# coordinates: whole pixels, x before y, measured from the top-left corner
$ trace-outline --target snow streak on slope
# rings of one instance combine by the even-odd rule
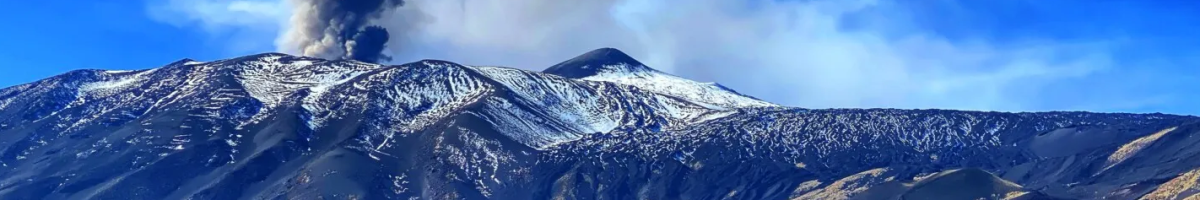
[[[321,129],[332,121],[353,117],[355,112],[365,112],[364,120],[369,124],[360,139],[365,144],[378,148],[388,146],[394,137],[404,136],[432,125],[456,112],[478,113],[504,134],[531,147],[538,148],[579,138],[584,135],[611,131],[619,126],[639,127],[652,122],[628,116],[633,112],[648,116],[658,116],[653,110],[669,110],[674,112],[662,114],[677,124],[709,111],[692,104],[629,87],[575,80],[515,69],[496,67],[471,67],[443,61],[427,60],[399,66],[389,66],[337,81],[326,86],[315,86],[303,91],[299,100],[305,112],[302,116],[311,130]]]
[[[306,112],[303,116],[312,130],[323,127],[328,121],[348,117],[354,113],[365,112],[363,118],[369,125],[362,140],[377,147],[387,145],[392,138],[413,133],[437,122],[463,106],[476,101],[492,91],[484,82],[469,74],[464,67],[442,61],[424,61],[416,63],[387,67],[361,75],[351,80],[319,89],[326,92],[316,92],[305,94],[301,103]]]
[[[620,127],[633,128],[652,126],[670,126],[677,125],[711,111],[690,102],[685,102],[671,97],[644,91],[639,88],[604,83],[575,80],[540,73],[500,67],[471,67],[485,77],[504,89],[503,98],[488,98],[482,115],[512,137],[532,147],[540,149],[560,143],[575,140],[586,135],[609,132]]]
[[[138,83],[146,81],[147,75],[155,72],[155,69],[154,69],[137,72],[129,71],[102,71],[104,74],[113,75],[115,80],[110,80],[87,83],[80,87],[79,91],[84,93],[108,91],[118,91],[121,89],[137,85]]]
[[[507,88],[511,89],[521,99],[530,101],[531,106],[545,109],[545,114],[559,120],[573,131],[583,133],[602,133],[610,131],[618,126],[618,113],[605,109],[601,98],[596,98],[596,92],[590,91],[586,85],[567,79],[541,75],[531,72],[508,68],[494,67],[476,67],[481,73]]]
[[[586,135],[609,132],[618,129],[636,129],[649,128],[655,130],[665,130],[714,119],[730,114],[734,107],[714,106],[711,102],[723,98],[756,100],[740,96],[722,96],[706,95],[683,97],[662,92],[663,88],[676,89],[663,84],[676,84],[680,82],[664,81],[629,84],[581,79],[573,79],[541,73],[501,67],[482,67],[470,67],[513,94],[515,98],[507,99],[488,99],[490,113],[507,113],[513,116],[505,117],[494,123],[503,126],[513,125],[506,132],[517,133],[530,130],[544,130],[540,133],[516,137],[531,143],[533,147],[540,149],[554,144],[575,140]],[[531,122],[528,118],[541,116],[551,121]],[[726,91],[721,90],[707,94],[716,94]],[[537,140],[529,136],[544,137]]]
[[[237,63],[234,67],[239,80],[250,95],[264,103],[268,108],[275,106],[288,95],[298,90],[306,88],[315,88],[314,91],[319,92],[330,85],[345,81],[353,77],[380,67],[373,64],[350,61],[336,61],[332,62],[303,57],[293,57],[281,54],[267,54],[253,59],[248,59]]]
[[[615,66],[601,66],[602,68],[611,70],[605,70],[599,74],[583,78],[584,80],[609,82],[639,87],[648,91],[677,97],[699,103],[704,103],[708,107],[716,109],[722,109],[777,106],[777,105],[742,95],[731,91],[714,83],[700,83],[660,72],[647,70],[628,71],[620,69],[629,69],[629,67]]]

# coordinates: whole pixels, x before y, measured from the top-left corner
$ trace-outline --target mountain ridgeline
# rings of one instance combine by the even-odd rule
[[[129,71],[80,70],[0,90],[0,199],[1195,199],[1200,198],[1200,117],[1159,114],[1117,114],[1078,112],[1014,113],[938,110],[864,109],[807,109],[781,106],[750,97],[713,83],[696,82],[654,70],[618,50],[605,47],[538,72],[502,67],[468,66],[430,59],[391,67],[348,60],[328,60],[271,53],[207,62],[184,60],[153,69]]]

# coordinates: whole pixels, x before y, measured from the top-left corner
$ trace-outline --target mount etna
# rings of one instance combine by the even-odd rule
[[[80,70],[0,90],[0,199],[1200,199],[1200,117],[1178,115],[1071,112],[1014,113],[943,110],[865,109],[808,109],[782,106],[744,95],[718,84],[696,82],[656,70],[615,49],[597,49],[539,72],[502,67],[462,65],[446,61],[426,60],[400,65],[382,65],[349,60],[330,60],[271,53],[207,62],[183,60],[157,68],[131,71]]]

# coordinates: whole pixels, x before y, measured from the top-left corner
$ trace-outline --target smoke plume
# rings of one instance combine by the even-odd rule
[[[995,3],[991,1],[952,0],[915,3],[903,0],[807,0],[801,1],[693,0],[689,1],[651,0],[196,0],[155,0],[152,13],[160,20],[180,27],[196,22],[207,30],[264,32],[245,41],[275,37],[275,51],[319,57],[385,61],[379,49],[405,62],[426,59],[449,60],[464,64],[499,65],[537,71],[597,47],[615,47],[653,68],[694,80],[718,82],[740,92],[780,104],[813,108],[872,107],[1031,111],[1052,110],[1141,111],[1177,110],[1186,99],[1200,96],[1171,87],[1196,83],[1200,78],[1175,73],[1177,68],[1140,67],[1171,63],[1197,63],[1172,50],[1161,57],[1119,56],[1129,52],[1158,56],[1163,48],[1152,45],[1132,45],[1142,39],[1108,20],[1091,23],[1075,20],[1076,12],[1053,12],[1048,6],[1059,4]],[[1145,21],[1126,19],[1116,21],[1179,25],[1183,22],[1156,18]],[[1079,30],[1057,33],[1081,24],[1093,24]],[[1007,16],[1013,13],[1031,13],[1028,18]],[[1096,7],[1098,13],[1124,13]],[[283,23],[282,37],[272,28]],[[1076,33],[1096,33],[1094,37],[1077,37]],[[238,46],[253,42],[233,41],[229,44]],[[1200,113],[1196,108],[1179,112]],[[243,51],[230,56],[257,52]]]
[[[371,26],[372,22],[381,18],[384,13],[404,5],[404,0],[291,0],[294,7],[290,27],[282,44],[304,55],[317,57],[351,59],[367,62],[377,62],[390,60],[390,58],[382,53],[389,38],[388,30],[379,26]]]

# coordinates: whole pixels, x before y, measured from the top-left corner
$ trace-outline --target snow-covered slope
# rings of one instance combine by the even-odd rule
[[[980,189],[978,194],[1094,199],[1099,198],[1125,199],[1194,196],[1194,170],[1200,167],[1199,118],[1158,114],[1106,114],[1079,112],[1013,113],[931,110],[789,108],[761,101],[715,84],[695,82],[652,69],[615,49],[595,50],[539,72],[501,67],[467,66],[446,61],[428,60],[389,66],[342,60],[326,60],[272,53],[206,62],[183,60],[158,68],[132,71],[79,70],[27,84],[0,89],[0,199],[634,199],[837,199],[882,196],[926,196],[935,191]],[[961,167],[975,182],[952,179]]]
[[[659,94],[663,94],[702,104],[708,108],[719,109],[727,109],[757,107],[772,107],[777,105],[746,96],[714,83],[702,83],[686,79],[658,71],[648,67],[616,49],[608,48],[602,48],[584,54],[580,56],[548,68],[544,72],[565,77],[593,81],[600,81],[632,86]]]

